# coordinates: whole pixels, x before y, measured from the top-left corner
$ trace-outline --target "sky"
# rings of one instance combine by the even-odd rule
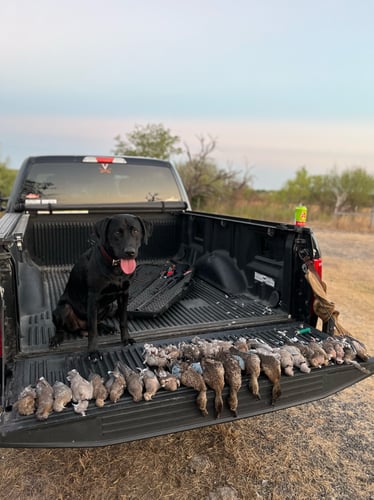
[[[110,154],[115,146],[115,135],[123,137],[137,125],[161,123],[188,145],[192,153],[199,150],[198,136],[212,137],[218,142],[212,156],[221,167],[250,172],[255,189],[279,189],[304,165],[312,176],[327,173],[335,168],[339,171],[360,166],[374,176],[374,0],[232,0],[190,0],[184,3],[173,0],[66,0],[59,2],[52,0],[0,0],[0,160],[6,160],[9,167],[17,169],[27,156],[43,154]]]

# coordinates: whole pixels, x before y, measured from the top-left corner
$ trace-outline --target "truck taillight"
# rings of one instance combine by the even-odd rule
[[[322,258],[317,258],[313,260],[314,267],[320,278],[322,279]]]

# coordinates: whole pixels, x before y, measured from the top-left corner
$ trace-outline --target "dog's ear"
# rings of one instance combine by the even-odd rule
[[[107,217],[104,219],[102,219],[96,222],[94,226],[94,233],[97,239],[100,244],[105,244],[107,235],[107,231],[111,218]]]
[[[145,244],[148,244],[148,238],[152,235],[153,229],[153,224],[150,222],[143,219],[139,217],[137,217],[138,220],[142,228],[144,245]]]

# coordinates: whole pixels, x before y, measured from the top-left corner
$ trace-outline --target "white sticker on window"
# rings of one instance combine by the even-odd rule
[[[26,198],[25,201],[25,206],[35,205],[39,205],[41,204],[41,200],[39,199],[32,199]]]
[[[57,200],[55,199],[42,199],[41,201],[42,205],[55,204],[57,204]]]

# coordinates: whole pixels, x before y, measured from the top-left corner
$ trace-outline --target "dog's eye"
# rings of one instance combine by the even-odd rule
[[[131,231],[133,235],[135,235],[139,233],[139,230],[136,228],[132,228]]]

